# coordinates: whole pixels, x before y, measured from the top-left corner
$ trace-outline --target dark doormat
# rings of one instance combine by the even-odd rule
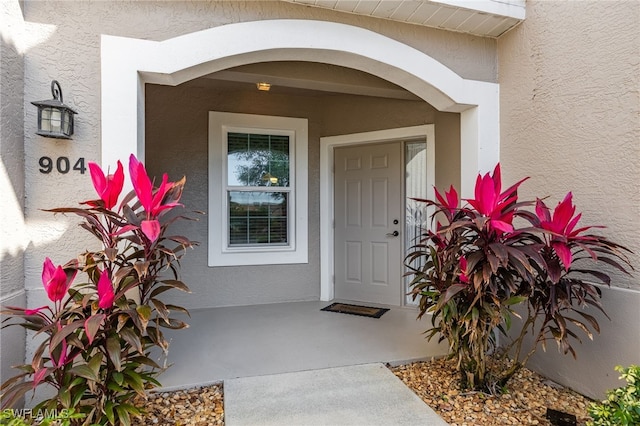
[[[372,307],[349,304],[341,303],[333,303],[325,307],[320,310],[325,311],[341,313],[362,316],[374,318],[379,318],[386,312],[390,309],[382,308]]]

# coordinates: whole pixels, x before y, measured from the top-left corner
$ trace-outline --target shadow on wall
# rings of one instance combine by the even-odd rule
[[[640,345],[640,310],[640,292],[633,290],[613,287],[609,288],[602,287],[602,305],[609,318],[591,306],[584,311],[595,317],[600,327],[600,333],[593,333],[593,340],[581,337],[582,342],[574,344],[576,360],[569,354],[565,355],[559,351],[554,341],[548,342],[546,352],[539,348],[527,364],[527,367],[590,398],[603,399],[607,390],[617,388],[624,383],[618,379],[619,375],[614,369],[617,364],[626,366],[639,363]],[[525,340],[525,350],[533,343],[530,337]],[[521,321],[514,317],[514,322]],[[615,353],[615,357],[610,356]]]
[[[2,258],[0,258],[0,271],[2,271],[2,282],[0,282],[0,307],[9,306],[26,306],[26,294],[24,288],[23,257],[22,250],[16,255],[12,255],[8,253],[2,253]],[[0,352],[0,383],[3,383],[10,378],[18,374],[19,370],[12,368],[13,365],[23,364],[25,359],[26,336],[26,332],[24,328],[17,326],[0,329],[0,344],[2,349]],[[0,316],[0,322],[6,318],[4,316]]]
[[[23,89],[24,60],[14,43],[3,34],[0,34],[0,50],[3,61],[0,67],[0,87],[3,107],[0,112],[0,154],[3,169],[0,176],[4,188],[11,188],[15,198],[21,205],[24,197],[24,97]]]

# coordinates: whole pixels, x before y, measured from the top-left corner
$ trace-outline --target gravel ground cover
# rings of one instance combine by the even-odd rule
[[[562,387],[527,369],[522,369],[508,383],[509,392],[498,396],[492,396],[477,392],[464,392],[459,389],[454,360],[437,359],[429,362],[419,362],[390,368],[396,375],[447,422],[452,426],[499,425],[552,425],[546,418],[546,412],[548,408],[575,415],[579,425],[584,425],[588,419],[587,408],[591,400],[573,391]]]
[[[216,384],[211,386],[188,389],[179,391],[149,394],[145,399],[139,398],[135,401],[135,405],[146,409],[146,415],[132,422],[134,426],[164,425],[179,426],[211,426],[224,425],[223,384]]]
[[[548,426],[552,424],[545,418],[546,409],[549,408],[576,415],[579,425],[584,426],[588,419],[587,410],[589,399],[577,393],[562,387],[527,369],[521,370],[509,383],[510,392],[497,396],[492,396],[477,392],[464,392],[459,389],[453,361],[441,359],[415,363],[389,368],[398,377],[452,426],[535,425]],[[223,384],[180,391],[149,394],[146,399],[138,399],[135,405],[145,408],[147,412],[146,416],[133,422],[134,426],[160,425],[175,426],[203,426],[224,425],[223,392]]]

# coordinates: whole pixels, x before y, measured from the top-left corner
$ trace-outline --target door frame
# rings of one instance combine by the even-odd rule
[[[422,125],[351,134],[324,137],[320,137],[320,301],[332,301],[335,294],[334,277],[335,273],[334,254],[334,148],[352,145],[359,145],[397,141],[401,142],[408,139],[425,138],[427,153],[427,197],[432,199],[435,180],[435,124]],[[402,163],[404,166],[404,149],[403,151]],[[405,248],[404,240],[401,247]],[[401,301],[406,304],[406,298]],[[403,216],[403,230],[405,225]]]

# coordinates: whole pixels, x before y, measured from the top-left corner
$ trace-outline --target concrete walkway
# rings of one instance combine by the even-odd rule
[[[194,310],[186,321],[191,326],[184,330],[165,330],[166,336],[170,339],[169,360],[172,365],[159,379],[166,391],[204,385],[232,379],[375,363],[391,363],[392,365],[447,355],[448,346],[445,342],[438,344],[437,339],[428,341],[422,333],[430,326],[429,319],[416,320],[417,312],[415,308],[393,308],[378,319],[321,311],[329,302],[315,301]]]
[[[438,415],[382,364],[359,365],[245,378],[224,380],[225,422],[226,426],[272,425],[279,426],[342,425],[401,425],[444,426],[448,425]]]

